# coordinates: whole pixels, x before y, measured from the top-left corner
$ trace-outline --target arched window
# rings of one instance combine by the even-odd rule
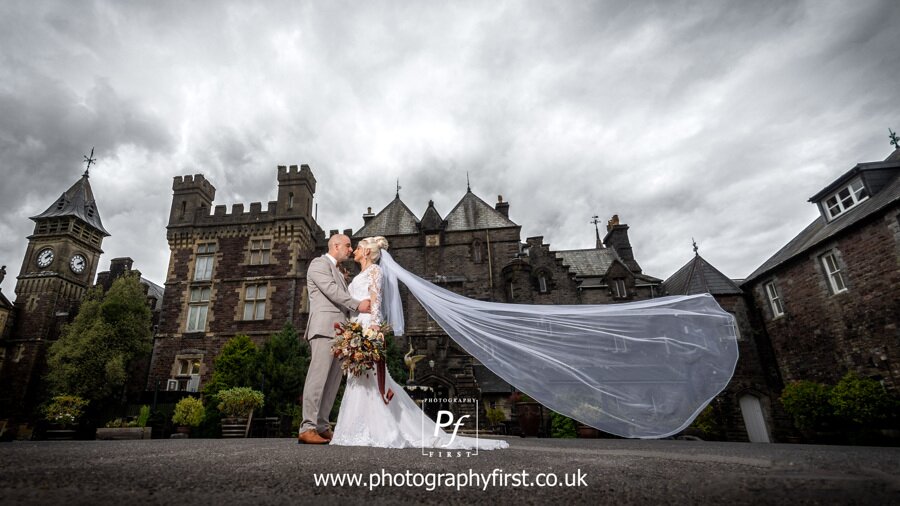
[[[545,273],[541,272],[538,276],[538,288],[540,293],[547,293],[549,290],[549,284]]]

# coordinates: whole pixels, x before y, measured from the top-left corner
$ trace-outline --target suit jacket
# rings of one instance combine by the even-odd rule
[[[354,312],[358,309],[360,301],[352,298],[348,292],[345,278],[327,256],[323,255],[311,261],[307,273],[307,283],[310,312],[304,337],[309,340],[317,336],[333,338],[335,334],[334,324],[345,321]]]

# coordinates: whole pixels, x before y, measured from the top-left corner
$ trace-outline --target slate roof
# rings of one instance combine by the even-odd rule
[[[164,292],[164,288],[145,278],[141,276],[140,282],[148,287],[148,297],[156,297],[156,302],[152,310],[161,310],[163,301]]]
[[[445,218],[446,226],[446,231],[458,231],[514,227],[519,226],[471,192],[467,192]]]
[[[43,218],[75,216],[95,228],[105,236],[110,235],[103,226],[96,205],[88,179],[88,174],[86,173],[65,192],[44,212],[31,218],[36,221]]]
[[[418,234],[418,226],[419,220],[405,204],[400,199],[398,194],[392,202],[391,202],[352,236],[358,238],[374,236],[392,236],[399,235]]]
[[[689,295],[707,293],[714,295],[724,295],[741,294],[742,290],[729,278],[715,268],[699,255],[695,255],[693,259],[686,264],[663,283],[663,288],[668,295]]]
[[[604,248],[602,249],[593,248],[589,249],[573,250],[555,251],[557,257],[562,259],[564,264],[568,266],[579,277],[590,277],[605,276],[609,268],[615,260],[620,260],[617,254],[613,248]]]
[[[745,285],[764,275],[768,272],[852,227],[869,217],[877,214],[900,201],[900,156],[897,149],[885,161],[869,164],[859,164],[836,181],[844,182],[852,174],[866,170],[889,170],[894,172],[893,179],[876,193],[835,219],[829,222],[821,215],[746,278],[741,285]],[[824,195],[827,193],[820,192],[816,195]],[[836,185],[832,183],[828,188]]]
[[[511,394],[513,390],[511,386],[506,382],[491,371],[486,366],[479,364],[474,364],[472,367],[476,382],[483,393],[500,393]]]
[[[433,201],[429,201],[429,204],[420,222],[422,230],[426,232],[438,231],[442,228],[443,220],[434,206]]]

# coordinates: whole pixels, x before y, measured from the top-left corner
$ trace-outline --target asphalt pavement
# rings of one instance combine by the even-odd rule
[[[900,448],[733,443],[665,440],[552,439],[510,438],[510,449],[474,453],[389,449],[298,445],[291,439],[80,441],[0,443],[0,505],[167,505],[370,504],[549,504],[854,504],[900,504]]]

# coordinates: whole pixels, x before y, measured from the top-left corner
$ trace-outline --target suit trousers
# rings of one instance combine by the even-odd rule
[[[303,421],[300,428],[301,433],[311,429],[315,429],[320,432],[330,429],[329,416],[341,382],[341,372],[340,361],[335,358],[332,353],[333,337],[315,336],[309,342],[311,349],[311,357],[303,391],[303,404],[302,409]]]

